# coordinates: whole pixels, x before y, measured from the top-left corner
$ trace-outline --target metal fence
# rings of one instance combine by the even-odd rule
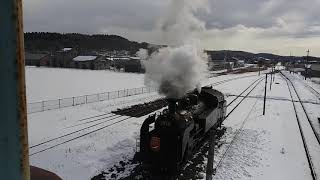
[[[27,110],[28,113],[32,113],[45,111],[49,110],[62,108],[67,107],[75,106],[83,104],[91,103],[108,100],[136,95],[148,93],[155,92],[157,89],[153,87],[143,87],[139,88],[127,89],[122,90],[107,92],[95,94],[65,98],[53,100],[42,101],[40,102],[28,103]]]

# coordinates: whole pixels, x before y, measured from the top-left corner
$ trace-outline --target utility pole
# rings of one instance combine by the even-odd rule
[[[265,110],[266,98],[267,84],[267,75],[269,74],[266,73],[265,81],[265,85],[264,98],[263,111],[263,115],[265,115]]]
[[[275,79],[275,67],[273,65],[273,83]]]
[[[307,78],[307,72],[308,74],[307,69],[307,65],[309,57],[310,50],[309,49],[306,51],[307,53],[305,67],[305,81]]]
[[[271,92],[272,81],[272,77],[273,75],[271,71],[270,76],[270,90]]]

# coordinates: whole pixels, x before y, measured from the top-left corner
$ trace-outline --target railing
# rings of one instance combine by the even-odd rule
[[[27,113],[43,112],[44,111],[63,108],[66,107],[76,106],[78,105],[91,103],[108,100],[119,98],[148,93],[155,92],[157,88],[151,87],[143,87],[139,88],[127,89],[122,90],[107,92],[95,94],[80,96],[65,98],[53,100],[42,101],[40,102],[28,103],[27,109]]]

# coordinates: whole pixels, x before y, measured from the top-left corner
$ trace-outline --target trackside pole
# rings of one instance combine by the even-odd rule
[[[213,165],[214,159],[214,154],[215,138],[215,130],[211,130],[210,133],[209,144],[208,157],[206,173],[206,180],[212,180],[212,177],[214,173]]]
[[[273,68],[273,83],[275,79],[275,74],[276,76],[275,72],[275,68]]]
[[[30,180],[29,157],[28,152],[27,113],[26,102],[25,81],[24,38],[22,12],[22,0],[1,0],[0,3],[0,79],[1,83],[0,94],[0,115],[1,113],[0,122],[0,179],[7,180]]]
[[[265,110],[266,98],[267,84],[267,78],[268,74],[266,72],[265,85],[264,98],[263,111],[263,115],[265,115]]]
[[[273,74],[271,72],[270,77],[270,89],[271,91],[272,82],[272,78]]]

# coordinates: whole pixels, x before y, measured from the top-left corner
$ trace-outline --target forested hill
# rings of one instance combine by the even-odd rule
[[[268,53],[257,53],[257,54],[249,52],[241,51],[223,50],[213,51],[207,50],[206,52],[211,55],[212,58],[215,59],[224,59],[225,57],[230,58],[230,57],[234,57],[238,58],[242,60],[252,60],[256,59],[261,58],[269,59],[277,61],[292,61],[305,60],[306,58],[306,56],[282,56],[274,54]],[[319,61],[320,63],[320,58],[318,57],[309,56],[308,59],[310,61]]]
[[[60,50],[65,47],[76,47],[81,51],[106,49],[107,50],[126,50],[131,52],[131,54],[135,54],[140,48],[148,49],[152,52],[156,50],[157,48],[164,47],[163,45],[152,45],[145,42],[140,43],[133,41],[127,39],[120,36],[115,35],[111,35],[97,34],[91,35],[75,33],[69,33],[63,34],[59,33],[39,32],[28,32],[24,34],[25,40],[25,47],[27,51],[45,51],[54,52]],[[208,50],[207,53],[210,54],[213,59],[223,59],[226,57],[235,57],[244,60],[249,60],[256,59],[261,57],[274,60],[291,61],[304,59],[307,57],[289,56],[281,56],[273,54],[265,53],[260,53],[256,54],[248,52],[242,51],[232,51],[226,50],[212,51]],[[320,58],[310,56],[308,61],[320,61]]]
[[[97,50],[101,49],[114,50],[127,50],[131,52],[135,52],[142,48],[148,48],[148,43],[143,42],[143,43],[134,42],[120,36],[114,35],[106,35],[100,34],[88,35],[76,33],[71,33],[63,34],[59,33],[39,32],[28,32],[24,34],[25,42],[25,46],[26,50],[35,51],[55,51],[60,50],[64,47],[75,47],[88,50]]]

